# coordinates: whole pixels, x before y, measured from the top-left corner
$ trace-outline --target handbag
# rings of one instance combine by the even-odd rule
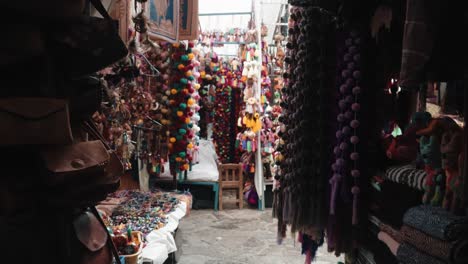
[[[121,262],[116,248],[107,229],[96,208],[91,206],[90,210],[83,211],[73,218],[73,234],[69,238],[72,242],[70,251],[74,252],[76,263],[85,264],[111,264],[113,259],[115,259],[115,263],[120,264]]]
[[[0,146],[15,145],[63,145],[72,143],[73,139],[69,115],[67,100],[44,98],[7,98],[5,99],[0,99],[0,120],[2,127],[0,130]]]
[[[116,154],[107,144],[92,121],[84,121],[81,129],[90,137],[95,140],[78,142],[74,144],[65,146],[53,146],[45,148],[41,151],[41,156],[44,162],[46,170],[44,180],[45,184],[49,187],[45,198],[49,204],[59,207],[67,207],[72,206],[77,207],[90,206],[105,199],[109,193],[116,191],[120,185],[120,177],[124,172],[124,168],[120,160]]]
[[[117,21],[112,19],[103,6],[100,0],[90,0],[90,4],[93,5],[103,18],[93,17],[84,15],[77,21],[62,24],[51,33],[49,38],[50,42],[49,48],[56,63],[73,77],[78,77],[98,71],[112,64],[125,57],[128,52],[127,47],[120,37],[117,30]]]

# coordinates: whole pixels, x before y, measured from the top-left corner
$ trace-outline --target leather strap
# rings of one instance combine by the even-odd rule
[[[90,2],[94,7],[105,19],[112,20],[112,19],[105,8],[102,4],[101,0],[89,0]]]
[[[111,249],[113,255],[116,261],[116,264],[121,264],[120,258],[116,248],[113,242],[110,234],[107,228],[100,215],[95,206],[90,207],[91,211],[96,217],[108,234],[107,246]]]

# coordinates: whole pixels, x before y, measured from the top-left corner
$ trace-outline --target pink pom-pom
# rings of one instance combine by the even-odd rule
[[[350,95],[347,95],[345,99],[347,103],[351,103],[350,104],[354,102],[354,97]]]
[[[342,128],[342,133],[345,135],[349,135],[351,131],[350,127],[346,126]]]
[[[360,110],[360,104],[358,103],[353,103],[351,109],[352,107],[352,110],[356,112]]]
[[[355,161],[359,159],[359,153],[355,152],[352,152],[350,156],[351,160]]]
[[[358,80],[361,78],[361,72],[359,71],[354,71],[353,73],[353,77]]]
[[[351,111],[347,111],[346,113],[345,111],[345,115],[346,119],[350,120],[351,119],[355,116],[354,115]]]
[[[339,89],[342,94],[348,93],[347,92],[348,89],[347,86],[344,84],[340,86],[340,89]]]
[[[359,137],[357,136],[352,136],[350,140],[352,144],[358,144],[359,142]]]
[[[348,148],[348,144],[344,142],[340,144],[339,148],[344,151],[345,150]]]
[[[343,70],[341,74],[343,78],[345,78],[350,77],[348,76],[352,73],[348,70]]]
[[[340,139],[342,136],[342,132],[341,131],[337,131],[335,135],[337,139]]]
[[[338,168],[336,164],[332,164],[332,166],[331,167],[333,171],[337,171]]]
[[[337,158],[336,164],[341,167],[343,167],[345,164],[345,160],[341,158],[339,158],[338,160]]]
[[[344,122],[345,120],[345,116],[343,114],[339,114],[337,117],[337,121],[340,122]]]
[[[357,86],[353,88],[352,91],[353,94],[356,95],[360,94],[361,90],[362,89],[358,86]]]
[[[356,120],[352,120],[350,124],[352,128],[356,129],[357,128],[359,127],[360,123],[359,121],[355,119]]]
[[[341,153],[341,151],[339,147],[335,147],[334,150],[334,154],[336,155],[340,155]]]

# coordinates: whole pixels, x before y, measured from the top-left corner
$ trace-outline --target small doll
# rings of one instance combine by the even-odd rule
[[[436,206],[440,206],[442,201],[442,195],[443,190],[441,185],[443,181],[443,174],[441,170],[440,136],[435,133],[431,135],[426,135],[421,137],[419,142],[420,146],[420,158],[424,165],[424,170],[426,171],[427,175],[424,185],[425,193],[423,197],[423,203],[426,204],[430,203],[432,205]]]
[[[413,115],[412,120],[409,126],[402,135],[392,139],[386,153],[388,158],[400,162],[413,162],[417,157],[419,145],[418,145],[416,132],[422,129],[427,127],[431,118],[430,113],[426,112],[418,112]]]

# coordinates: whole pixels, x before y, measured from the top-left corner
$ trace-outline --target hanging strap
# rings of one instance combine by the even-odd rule
[[[101,0],[89,0],[89,1],[100,14],[103,18],[110,20],[112,20],[112,19],[108,13],[106,9],[102,4]]]
[[[94,206],[90,208],[92,213],[94,214],[100,223],[106,231],[108,234],[107,246],[111,249],[109,250],[111,250],[116,262],[116,264],[122,264],[120,260],[119,255],[115,246],[112,240],[111,235],[108,230],[99,213],[95,206]]]

